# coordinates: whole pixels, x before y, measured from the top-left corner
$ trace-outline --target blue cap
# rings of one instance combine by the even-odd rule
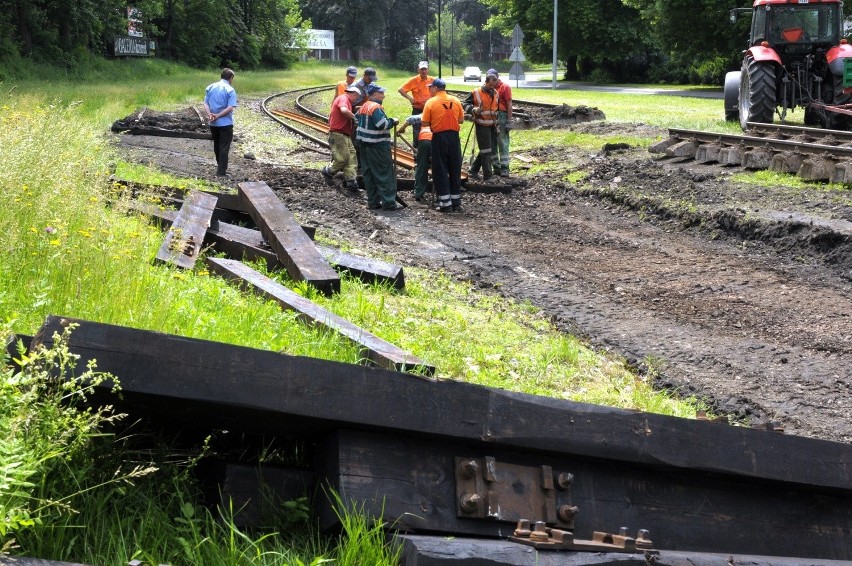
[[[349,66],[346,71],[347,75],[354,77],[357,76],[357,68],[353,66]]]
[[[494,75],[498,77],[499,77],[499,74],[496,69],[492,68],[487,70],[486,75]]]
[[[445,89],[446,85],[445,81],[439,78],[435,78],[431,83],[427,85],[427,87],[431,87],[433,86],[440,89]]]
[[[367,67],[364,71],[364,75],[371,77],[372,81],[374,81],[378,80],[377,74],[375,69],[371,67]]]
[[[386,89],[375,83],[371,83],[370,85],[367,85],[366,90],[368,95],[372,95],[372,94],[377,92],[382,93],[386,92]]]

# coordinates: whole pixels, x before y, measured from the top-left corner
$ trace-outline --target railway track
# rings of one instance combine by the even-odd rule
[[[319,87],[312,87],[279,93],[264,99],[260,107],[266,115],[294,133],[323,147],[328,148],[326,139],[328,132],[328,126],[327,115],[313,110],[306,101],[311,97],[323,92],[333,90],[333,84]],[[517,100],[514,112],[519,115],[522,123],[528,124],[530,120],[531,109],[551,109],[559,106],[554,104]],[[394,148],[394,160],[397,166],[409,170],[413,170],[415,166],[415,155],[412,149],[400,148],[395,139]],[[272,107],[272,103],[286,97],[294,97],[293,104],[294,110],[290,110]],[[453,95],[466,96],[469,92],[461,91],[450,91]],[[462,179],[466,181],[466,173],[462,172]],[[284,103],[285,107],[290,103]],[[407,144],[407,140],[402,141]]]
[[[671,158],[692,159],[700,163],[717,163],[723,166],[739,166],[751,170],[770,170],[775,172],[796,174],[805,180],[846,184],[852,184],[852,132],[819,129],[797,126],[749,123],[749,131],[741,135],[678,129],[669,129],[669,138],[649,147],[649,152]]]

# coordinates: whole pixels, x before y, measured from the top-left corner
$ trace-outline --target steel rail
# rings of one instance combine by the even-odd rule
[[[800,153],[813,155],[828,154],[841,159],[852,158],[852,146],[840,146],[789,139],[776,139],[751,135],[741,135],[681,129],[669,129],[670,137],[698,142],[724,144],[730,146],[740,145],[780,151],[795,151]]]
[[[839,142],[845,142],[852,143],[852,132],[848,131],[834,130],[807,127],[803,126],[780,124],[768,124],[764,123],[748,122],[748,130],[751,135],[760,136],[777,136],[782,139],[787,138],[794,138],[816,140],[836,140]]]
[[[317,87],[308,87],[279,93],[269,96],[261,102],[261,109],[266,115],[294,133],[307,139],[325,148],[329,147],[328,142],[289,123],[294,122],[326,134],[328,133],[327,118],[326,116],[308,107],[304,101],[308,97],[324,91],[334,89],[336,85],[325,85]],[[311,117],[307,118],[295,112],[277,109],[270,109],[269,105],[274,99],[289,95],[291,96],[298,93],[293,104],[301,112]],[[414,170],[416,163],[414,152],[397,148],[394,152],[394,163],[408,170]],[[523,106],[532,106],[538,108],[554,108],[560,106],[555,104],[516,100],[513,104]],[[467,91],[453,91],[448,92],[467,95]],[[514,110],[519,114],[524,114],[523,109],[519,107]],[[462,173],[462,179],[466,180],[466,174]]]

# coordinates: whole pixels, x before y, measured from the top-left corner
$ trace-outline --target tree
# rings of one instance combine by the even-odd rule
[[[355,52],[355,58],[360,60],[363,49],[375,46],[384,36],[392,0],[377,0],[366,2],[359,0],[312,0],[309,5],[302,7],[303,15],[310,18],[316,26],[326,29],[332,29],[336,31],[336,41],[343,47],[351,49]]]
[[[476,36],[475,30],[470,26],[459,20],[449,7],[444,7],[440,18],[441,60],[443,64],[463,66],[463,62],[469,61],[472,45]],[[429,35],[428,48],[434,57],[438,57],[438,17],[436,13]]]
[[[577,69],[588,72],[596,68],[612,78],[621,78],[630,72],[632,65],[636,65],[639,59],[646,57],[654,46],[652,33],[647,23],[641,19],[638,9],[624,4],[621,0],[572,0],[561,4],[558,13],[558,35],[557,56],[561,61],[576,62],[573,69],[568,65],[569,72]],[[548,62],[552,57],[553,23],[553,2],[549,0],[485,0],[497,14],[490,19],[489,25],[506,33],[510,33],[516,23],[524,29],[526,45],[524,52],[527,58],[535,62]]]

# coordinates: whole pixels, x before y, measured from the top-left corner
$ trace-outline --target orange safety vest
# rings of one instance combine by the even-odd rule
[[[476,108],[480,109],[480,115],[474,114],[474,123],[485,126],[494,126],[497,122],[498,96],[496,88],[491,95],[482,88],[478,88],[472,92]]]
[[[437,133],[450,130],[458,132],[460,129],[459,121],[463,119],[464,111],[460,102],[456,97],[447,94],[442,90],[437,93],[431,98],[427,102],[424,108],[423,117],[423,121],[428,122],[432,132]]]

